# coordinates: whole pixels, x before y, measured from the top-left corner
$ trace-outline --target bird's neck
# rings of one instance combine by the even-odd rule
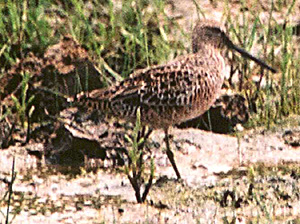
[[[205,54],[211,54],[215,53],[216,54],[218,53],[225,56],[224,51],[225,53],[224,48],[219,48],[221,47],[215,44],[216,43],[206,42],[199,42],[195,45],[193,45],[193,51],[194,53]]]
[[[197,48],[195,48],[193,49],[194,53],[199,54],[213,56],[221,57],[225,58],[225,49],[218,47],[212,44],[200,44],[202,45],[198,45]]]
[[[224,48],[220,48],[213,45],[205,44],[207,45],[202,45],[200,49],[195,53],[198,54],[202,57],[203,55],[207,58],[209,58],[209,62],[214,64],[217,70],[221,72],[217,73],[219,74],[221,79],[224,79],[224,76],[226,76],[226,66],[227,62],[226,51]]]

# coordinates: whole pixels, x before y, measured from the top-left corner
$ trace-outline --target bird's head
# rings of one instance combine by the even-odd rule
[[[193,30],[192,39],[192,43],[193,53],[197,53],[199,52],[204,53],[201,50],[205,48],[209,48],[213,50],[220,50],[222,51],[227,49],[238,52],[244,57],[254,61],[261,66],[275,73],[277,71],[271,67],[261,60],[255,57],[243,49],[233,44],[226,33],[225,28],[217,22],[212,20],[202,20],[204,21],[199,21],[196,25]]]

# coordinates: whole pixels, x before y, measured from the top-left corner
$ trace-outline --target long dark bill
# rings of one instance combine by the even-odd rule
[[[268,65],[263,61],[257,58],[250,54],[246,51],[245,50],[234,45],[232,45],[232,48],[241,54],[243,57],[248,58],[252,60],[261,66],[269,70],[274,73],[278,72],[273,68]]]

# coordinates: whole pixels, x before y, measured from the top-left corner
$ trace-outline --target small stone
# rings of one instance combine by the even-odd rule
[[[14,207],[20,207],[21,205],[21,203],[19,202],[15,202],[14,205]]]
[[[84,206],[92,206],[92,201],[88,200],[84,202]]]
[[[35,179],[36,184],[39,185],[43,184],[44,182],[45,181],[41,178],[36,178],[38,179]]]
[[[37,203],[40,204],[46,204],[47,199],[45,198],[41,198],[37,200]]]
[[[240,124],[238,124],[236,125],[236,129],[239,133],[240,132],[244,131],[244,127]]]
[[[37,210],[35,209],[30,209],[29,212],[30,215],[37,215]]]

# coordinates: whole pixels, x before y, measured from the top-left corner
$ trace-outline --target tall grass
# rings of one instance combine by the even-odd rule
[[[39,1],[9,1],[3,3],[0,12],[0,29],[1,33],[0,38],[0,48],[8,66],[13,64],[17,57],[23,57],[28,51],[32,51],[38,54],[42,54],[47,46],[52,43],[57,41],[60,36],[69,33],[88,49],[96,62],[103,58],[112,69],[123,76],[127,76],[138,68],[142,68],[168,60],[173,47],[183,51],[183,45],[178,44],[171,46],[168,38],[173,23],[172,19],[168,18],[164,11],[164,1],[156,0],[158,1],[142,0],[137,1],[131,0],[122,2],[121,6],[116,6],[114,2],[110,0],[106,2],[96,1],[89,4],[81,0],[74,0],[64,4],[49,0]],[[18,50],[11,49],[14,45],[18,45]]]
[[[125,137],[130,144],[130,148],[128,151],[128,164],[125,165],[125,172],[135,192],[136,199],[139,204],[145,202],[147,196],[151,188],[154,176],[155,169],[153,157],[151,156],[150,162],[147,162],[145,158],[145,141],[147,141],[147,136],[152,132],[145,133],[142,126],[141,121],[140,109],[138,107],[137,113],[137,117],[135,126],[132,135],[133,136],[125,135]],[[143,186],[144,188],[143,193],[142,190]]]
[[[5,72],[3,68],[7,69],[15,62],[17,58],[22,58],[27,52],[33,52],[36,54],[41,54],[49,44],[53,41],[51,33],[53,32],[48,21],[46,20],[44,10],[47,6],[40,3],[36,3],[36,1],[13,1],[9,0],[4,2],[0,3],[1,7],[0,14],[0,46],[1,52],[0,56],[1,60],[1,72]]]
[[[287,1],[273,1],[269,4],[268,12],[263,21],[258,12],[258,6],[254,4],[250,4],[246,1],[242,1],[241,6],[241,14],[235,16],[232,14],[229,2],[227,1],[225,12],[225,20],[232,38],[244,48],[249,51],[256,49],[255,54],[277,68],[278,74],[273,74],[247,65],[243,58],[240,64],[244,66],[240,70],[240,80],[236,90],[246,97],[252,114],[252,118],[248,125],[251,127],[262,125],[269,128],[277,124],[289,114],[300,114],[299,105],[300,104],[299,97],[299,50],[295,47],[294,27],[288,22],[293,17],[292,13],[295,8],[295,0]],[[274,14],[284,8],[285,6],[285,21],[278,22]],[[260,87],[260,82],[256,84],[252,81],[253,75],[259,75],[261,80],[265,79],[265,84]]]
[[[108,1],[108,4],[95,3],[91,10],[84,2],[77,0],[72,0],[73,5],[72,10],[67,10],[68,17],[70,21],[69,25],[70,31],[79,41],[89,49],[96,62],[102,70],[103,74],[110,73],[114,74],[115,78],[118,79],[113,71],[119,74],[123,77],[126,77],[138,68],[143,68],[154,64],[158,64],[168,60],[172,47],[176,47],[180,50],[183,45],[177,45],[171,46],[168,40],[168,35],[171,31],[172,21],[164,14],[164,1],[123,1],[120,6],[115,6],[113,1]]]

